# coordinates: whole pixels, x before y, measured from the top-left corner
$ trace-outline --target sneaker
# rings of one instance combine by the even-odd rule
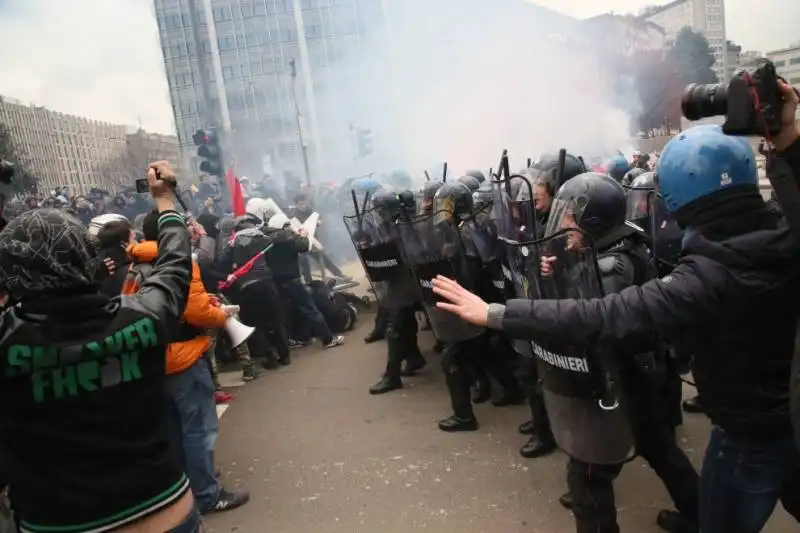
[[[342,345],[344,341],[345,340],[343,336],[334,336],[330,342],[326,344],[323,345],[323,348],[330,348]]]
[[[229,491],[223,488],[222,487],[217,501],[212,508],[204,512],[203,514],[228,511],[240,507],[248,502],[250,498],[249,493],[245,491]]]
[[[216,404],[221,404],[228,403],[234,400],[234,396],[227,392],[223,391],[215,391],[214,396]]]
[[[287,343],[290,349],[297,349],[302,348],[306,346],[306,343],[294,340],[295,339],[288,339]]]
[[[252,362],[244,366],[242,372],[242,379],[245,383],[256,379],[263,375],[263,371],[257,369]]]

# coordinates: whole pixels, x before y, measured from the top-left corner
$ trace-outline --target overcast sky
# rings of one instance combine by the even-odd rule
[[[65,112],[117,123],[140,124],[149,131],[173,132],[173,124],[151,0],[0,0],[0,94]],[[800,20],[800,0],[726,0],[727,35],[748,50],[766,51],[785,47],[798,40],[797,25]],[[536,0],[538,4],[581,18],[611,11],[622,13],[635,12],[647,5],[660,2],[642,0]]]

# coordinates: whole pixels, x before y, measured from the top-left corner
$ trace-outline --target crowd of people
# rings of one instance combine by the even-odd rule
[[[428,364],[416,341],[420,312],[435,337],[453,413],[438,422],[441,432],[471,432],[480,427],[472,405],[490,400],[498,407],[527,403],[531,415],[518,429],[530,437],[520,452],[533,459],[560,449],[566,453],[566,492],[559,501],[573,512],[577,533],[619,533],[613,482],[630,459],[639,454],[662,480],[676,508],[658,512],[657,524],[667,532],[758,533],[779,502],[800,522],[800,425],[792,417],[792,368],[798,324],[796,303],[800,286],[800,249],[777,203],[761,198],[755,155],[747,142],[712,126],[698,126],[671,139],[661,154],[616,155],[595,164],[568,152],[545,154],[514,175],[504,154],[496,176],[473,170],[449,181],[429,179],[416,191],[407,172],[395,172],[379,180],[367,176],[315,193],[314,203],[354,207],[337,231],[351,239],[380,305],[367,343],[386,338],[386,368],[370,394],[390,394]],[[292,349],[316,342],[323,350],[339,347],[358,316],[355,304],[311,276],[310,257],[343,281],[347,279],[301,222],[312,214],[310,191],[292,191],[292,210],[269,180],[244,185],[251,198],[243,215],[220,212],[220,194],[206,182],[181,194],[192,215],[175,208],[179,180],[167,162],[155,162],[147,170],[148,197],[129,191],[108,204],[54,190],[58,204],[35,198],[7,211],[0,234],[0,376],[2,475],[19,532],[193,533],[202,530],[202,515],[235,509],[249,502],[248,492],[223,488],[213,457],[219,426],[215,403],[230,399],[219,393],[218,359],[238,363],[245,382],[292,363]],[[698,474],[677,441],[675,429],[681,422],[681,375],[691,370],[712,429],[702,468]],[[770,153],[800,176],[800,131],[794,119],[799,96],[784,84],[782,130],[770,138]],[[252,328],[244,340],[223,332],[239,321]]]

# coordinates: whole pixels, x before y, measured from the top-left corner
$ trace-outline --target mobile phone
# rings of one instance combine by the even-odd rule
[[[149,185],[146,177],[140,179],[136,179],[135,181],[136,193],[149,193]]]

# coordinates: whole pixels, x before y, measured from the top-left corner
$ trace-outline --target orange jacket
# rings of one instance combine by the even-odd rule
[[[202,282],[198,265],[194,260],[188,298],[181,320],[192,326],[203,328],[220,328],[224,326],[228,316],[222,310],[211,303],[211,299]],[[205,335],[199,335],[191,340],[172,343],[168,346],[166,366],[168,374],[180,372],[188,368],[193,364],[207,351],[211,344],[211,338]],[[157,243],[152,240],[130,245],[127,251],[133,263],[151,263],[155,261],[158,254]],[[134,294],[140,290],[134,279],[129,276],[123,285],[122,294]]]

